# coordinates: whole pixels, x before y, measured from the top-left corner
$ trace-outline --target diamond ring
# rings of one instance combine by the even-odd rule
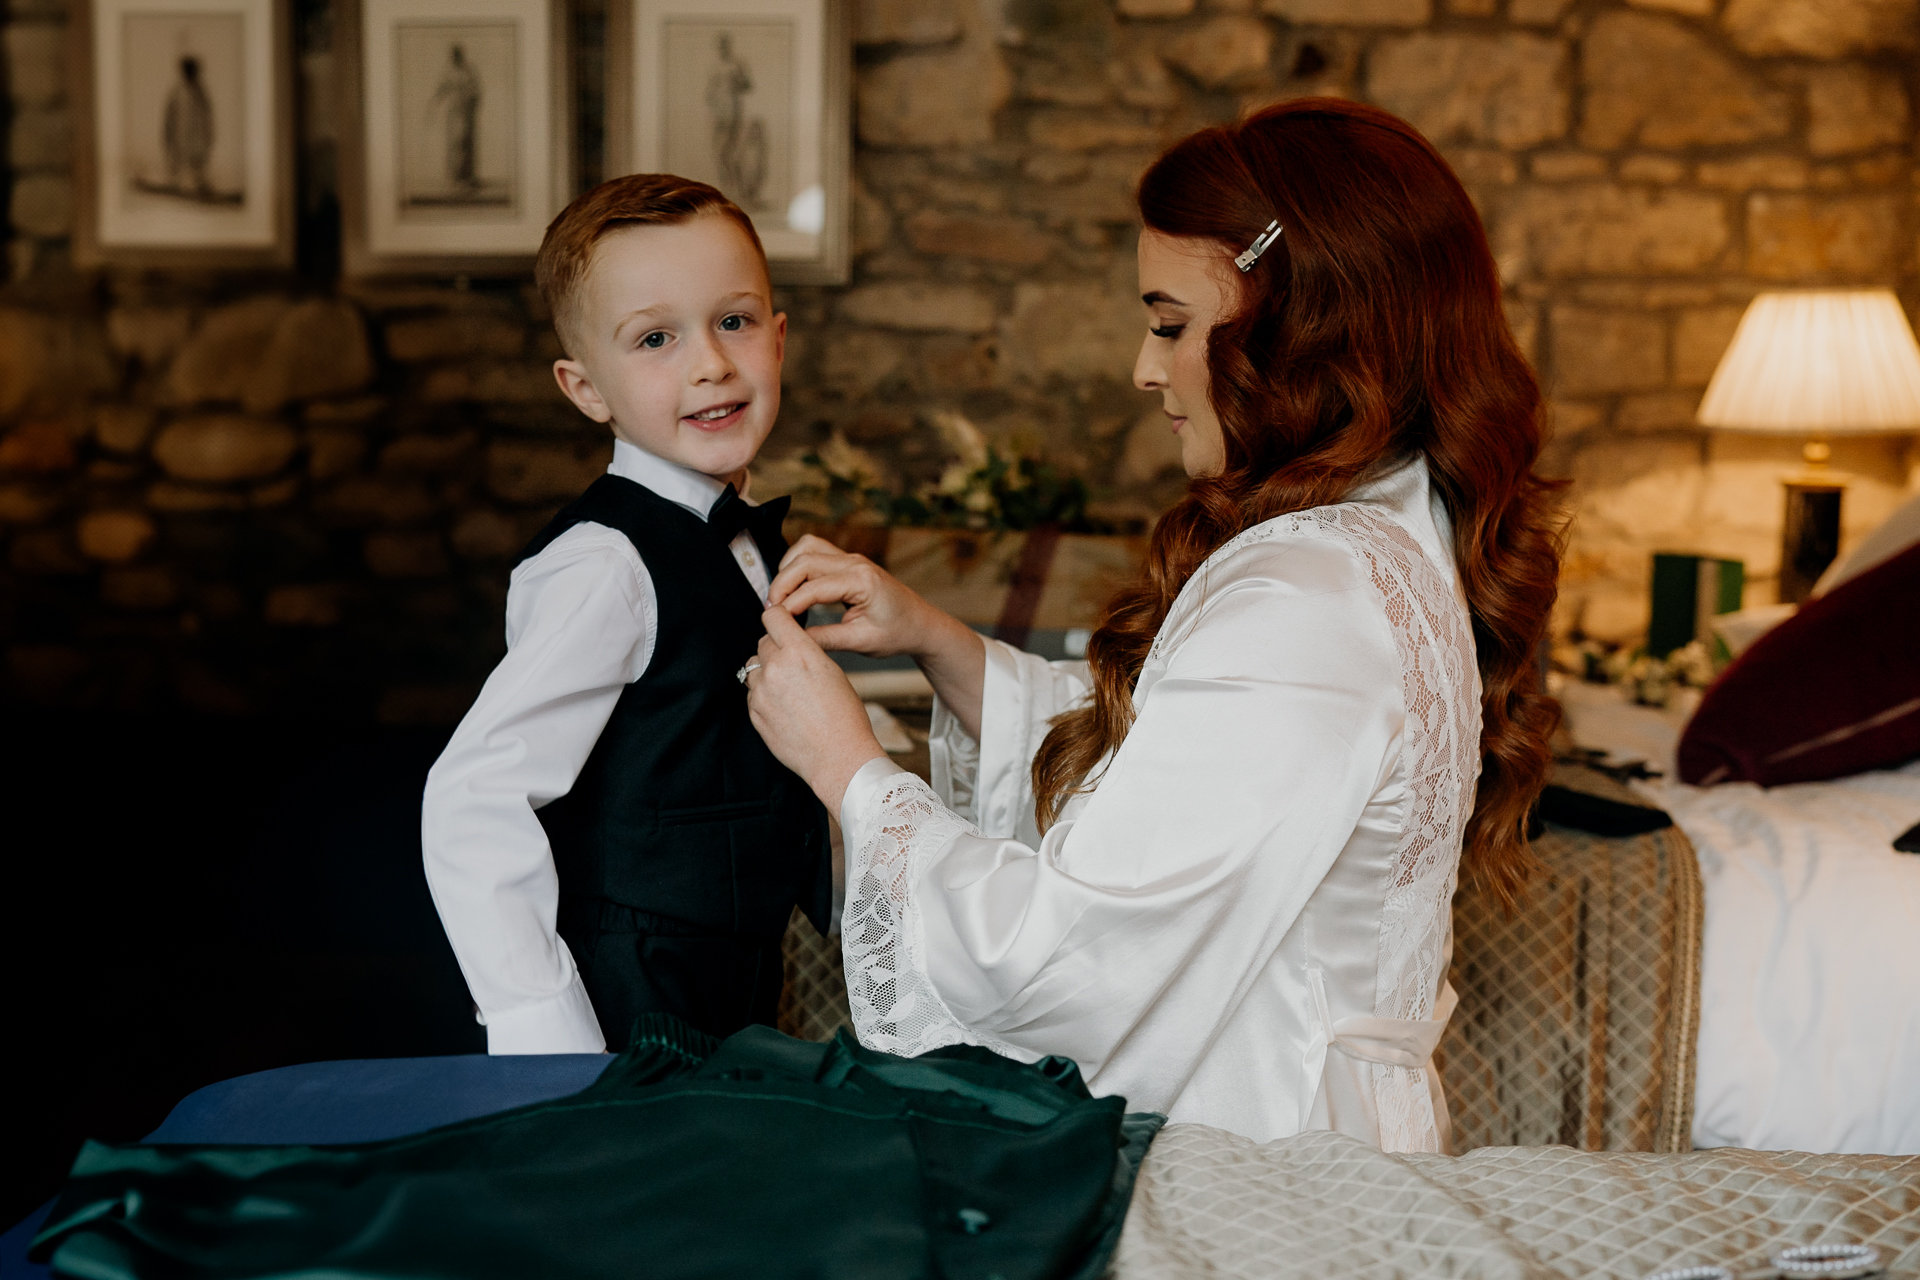
[[[762,668],[761,662],[756,658],[752,658],[736,672],[736,679],[744,685],[750,673]]]

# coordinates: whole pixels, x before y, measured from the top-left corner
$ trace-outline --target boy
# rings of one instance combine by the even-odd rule
[[[423,849],[430,888],[495,1054],[581,1052],[623,1047],[638,1013],[668,1012],[717,1037],[774,1017],[783,979],[781,939],[796,901],[824,933],[832,891],[826,814],[804,784],[774,759],[751,726],[737,672],[759,643],[769,580],[783,553],[784,500],[756,508],[743,500],[748,467],[778,416],[786,315],[773,312],[766,258],[748,217],[714,187],[658,173],[611,180],[573,202],[549,227],[535,269],[566,356],[553,364],[562,391],[589,419],[609,425],[616,439],[610,469],[534,538],[512,572],[506,608],[508,651],[429,775],[423,805]]]

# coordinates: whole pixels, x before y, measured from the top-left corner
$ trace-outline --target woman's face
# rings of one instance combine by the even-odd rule
[[[1212,241],[1171,237],[1148,229],[1143,231],[1138,244],[1139,283],[1150,327],[1134,366],[1134,384],[1143,390],[1160,392],[1162,407],[1181,443],[1182,463],[1189,477],[1220,475],[1225,465],[1223,434],[1209,397],[1210,376],[1206,356],[1208,334],[1239,302],[1240,283],[1230,261]]]

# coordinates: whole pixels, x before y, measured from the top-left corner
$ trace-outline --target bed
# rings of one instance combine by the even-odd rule
[[[1633,796],[1670,814],[1696,854],[1703,894],[1699,1022],[1691,1145],[1862,1153],[1920,1153],[1920,922],[1920,857],[1894,850],[1893,840],[1920,820],[1920,759],[1895,768],[1764,789],[1743,781],[1696,788],[1677,781],[1672,763],[1684,716],[1633,705],[1614,688],[1569,682],[1558,690],[1575,739],[1616,765],[1644,762],[1661,776],[1629,783]]]
[[[1385,1154],[1338,1134],[1308,1134],[1263,1146],[1201,1126],[1178,1125],[1162,1130],[1142,1167],[1112,1273],[1119,1280],[1187,1278],[1473,1277],[1477,1280],[1638,1280],[1665,1268],[1724,1265],[1738,1274],[1764,1274],[1770,1254],[1795,1245],[1851,1243],[1878,1247],[1888,1277],[1920,1276],[1920,1159],[1722,1151],[1679,1155],[1583,1152],[1564,1147],[1485,1147],[1459,1157]]]

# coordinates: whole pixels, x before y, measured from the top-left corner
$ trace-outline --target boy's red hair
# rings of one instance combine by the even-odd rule
[[[765,265],[766,254],[750,218],[716,187],[670,174],[631,174],[604,182],[572,201],[549,225],[535,263],[535,281],[552,314],[561,344],[571,356],[577,351],[579,335],[574,303],[579,288],[588,273],[595,244],[612,229],[633,224],[668,225],[680,224],[710,209],[733,220],[744,232]]]

